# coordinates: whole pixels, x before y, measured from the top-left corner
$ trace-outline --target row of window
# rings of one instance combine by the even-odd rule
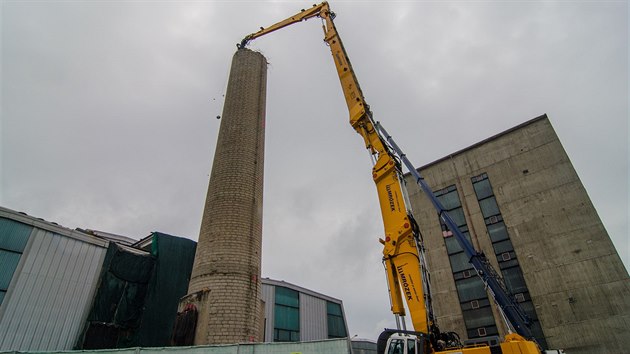
[[[445,223],[441,221],[444,240],[452,270],[463,316],[468,338],[475,338],[498,334],[497,328],[488,297],[483,283],[476,273],[467,256]],[[452,185],[435,193],[445,209],[453,220],[464,237],[471,241],[469,231],[463,209],[455,185]]]
[[[280,342],[299,341],[300,337],[299,298],[299,292],[285,287],[275,287],[275,294],[274,319],[274,342]]]
[[[285,287],[275,287],[274,326],[274,342],[291,342],[300,340],[300,313],[299,292]],[[342,311],[340,304],[327,301],[327,316],[328,338],[343,338],[347,337],[347,333]]]
[[[487,174],[483,173],[470,179],[472,183],[499,266],[502,275],[507,288],[513,295],[533,321],[532,331],[541,345],[545,346],[544,338],[517,258]],[[469,338],[473,338],[497,334],[497,329],[484,285],[469,262],[469,259],[449,228],[440,220],[445,243],[455,282],[465,323]],[[466,219],[456,186],[451,185],[434,193],[455,223],[462,234],[471,241]]]
[[[489,179],[486,173],[473,177],[471,180],[485,223],[504,282],[509,292],[514,294],[514,298],[528,315],[532,321],[532,331],[538,342],[544,347],[546,347],[546,343],[523,275],[506,227],[498,205]]]

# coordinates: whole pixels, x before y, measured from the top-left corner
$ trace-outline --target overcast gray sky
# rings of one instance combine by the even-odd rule
[[[238,41],[247,34],[285,18],[314,3],[299,1],[1,1],[1,142],[0,205],[73,228],[89,228],[140,238],[156,231],[197,239],[218,128],[230,62]],[[330,4],[337,15],[336,23],[365,94],[375,114],[417,166],[423,165],[546,112],[627,268],[630,261],[628,234],[628,3],[624,1],[380,1],[335,1]],[[375,338],[383,327],[394,326],[389,307],[378,239],[382,230],[369,158],[359,137],[348,124],[348,115],[329,50],[322,41],[321,23],[316,18],[254,41],[250,48],[261,51],[269,60],[267,101],[263,276],[285,280],[344,300],[351,335]]]

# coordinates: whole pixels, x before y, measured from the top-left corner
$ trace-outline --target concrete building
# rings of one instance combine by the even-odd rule
[[[180,307],[195,306],[199,313],[194,341],[195,345],[262,341],[262,317],[260,272],[261,262],[263,178],[264,166],[264,133],[267,60],[259,53],[246,49],[239,49],[233,57],[220,127],[192,275],[187,296],[182,301]]]
[[[458,225],[463,234],[471,240],[476,249],[484,252],[492,264],[503,277],[508,288],[533,320],[533,332],[542,347],[565,349],[569,353],[626,353],[630,347],[630,281],[626,270],[556,134],[547,116],[543,115],[422,167],[418,169]],[[413,180],[409,179],[407,184],[415,217],[423,234],[431,276],[434,304],[438,323],[443,330],[453,330],[468,339],[506,333],[506,328],[490,297],[448,229],[441,224],[434,209]]]
[[[265,304],[264,317],[264,342],[279,342],[308,341],[348,337],[348,330],[342,301],[326,295],[282,281],[264,278],[262,282],[263,299]]]

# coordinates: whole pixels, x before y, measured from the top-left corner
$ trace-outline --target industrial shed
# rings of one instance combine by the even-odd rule
[[[130,238],[92,230],[72,229],[5,208],[0,207],[0,351],[54,351],[76,349],[122,348],[135,346],[154,347],[169,345],[179,298],[186,293],[196,245],[194,241],[157,232],[131,246]]]
[[[109,241],[79,231],[68,229],[55,224],[4,208],[0,207],[0,351],[14,350],[45,351],[64,349],[71,349],[77,341],[85,320],[90,309]]]

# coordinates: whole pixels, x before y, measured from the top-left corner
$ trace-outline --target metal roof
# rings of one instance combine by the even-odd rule
[[[299,292],[305,294],[318,298],[326,300],[340,304],[342,304],[342,300],[333,297],[308,289],[286,282],[282,280],[276,280],[268,278],[261,278],[262,285],[268,285],[285,287]]]
[[[28,225],[57,234],[106,248],[110,242],[114,242],[127,251],[138,254],[148,254],[150,253],[137,248],[131,247],[129,240],[136,241],[128,237],[99,231],[79,229],[71,229],[54,222],[47,221],[41,218],[34,217],[22,212],[16,211],[0,206],[0,216],[9,219]]]

